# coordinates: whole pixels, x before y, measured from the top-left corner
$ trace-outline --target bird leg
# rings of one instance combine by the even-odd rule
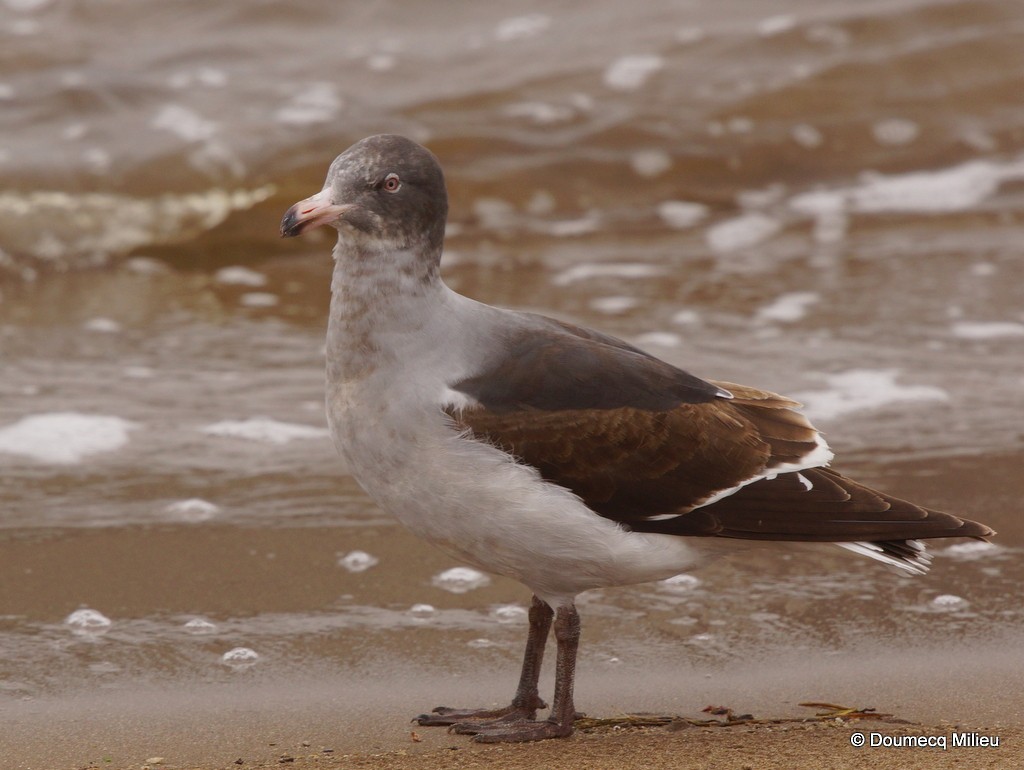
[[[555,616],[554,627],[557,645],[554,701],[549,719],[541,721],[523,720],[508,722],[502,720],[476,725],[461,724],[455,729],[459,732],[474,732],[474,741],[486,743],[523,742],[571,736],[576,715],[573,699],[573,689],[576,659],[580,632],[580,619],[575,607],[571,604],[559,608]]]
[[[551,627],[554,613],[550,606],[534,595],[529,612],[529,629],[520,680],[512,703],[507,707],[495,709],[455,709],[443,706],[435,708],[430,714],[421,714],[413,720],[422,726],[447,726],[456,725],[456,731],[462,732],[462,728],[478,728],[490,722],[515,722],[535,719],[537,710],[548,707],[539,696],[538,684],[546,641]]]

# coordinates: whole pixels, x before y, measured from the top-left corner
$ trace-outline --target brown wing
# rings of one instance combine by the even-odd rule
[[[638,531],[683,535],[795,541],[882,541],[888,551],[912,550],[899,540],[933,537],[983,537],[993,534],[988,527],[903,501],[857,483],[827,468],[805,467],[811,458],[827,458],[817,432],[804,416],[792,410],[798,404],[776,394],[730,383],[712,383],[733,393],[734,399],[682,404],[668,411],[656,412],[633,408],[570,410],[525,409],[497,412],[480,407],[450,412],[457,425],[534,467],[547,480],[572,490],[594,511]]]
[[[789,409],[796,403],[774,394],[728,383],[712,383],[729,390],[735,398],[684,404],[663,412],[635,408],[555,410],[526,409],[495,411],[480,407],[451,413],[458,425],[537,468],[545,479],[569,488],[600,514],[625,523],[690,511],[716,495],[790,464],[797,464],[820,449],[816,431],[803,416]]]

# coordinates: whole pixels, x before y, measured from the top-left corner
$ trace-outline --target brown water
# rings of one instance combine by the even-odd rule
[[[329,160],[359,137],[384,130],[424,140],[444,162],[453,204],[444,274],[454,288],[483,301],[553,313],[623,336],[702,376],[745,382],[800,397],[839,455],[838,467],[886,490],[983,520],[1001,532],[992,547],[940,543],[932,574],[910,580],[833,548],[754,552],[713,566],[688,582],[597,592],[581,599],[585,628],[580,689],[593,712],[659,707],[689,710],[731,696],[772,711],[801,698],[875,697],[936,720],[1017,708],[1024,624],[1021,607],[1024,420],[1024,5],[1005,2],[822,2],[501,4],[272,2],[240,4],[0,0],[0,713],[14,735],[0,757],[40,756],[30,737],[87,710],[98,723],[53,754],[71,764],[101,757],[104,732],[144,702],[149,724],[169,725],[198,709],[213,726],[247,702],[287,702],[292,712],[333,712],[349,736],[365,710],[398,722],[459,690],[502,701],[515,680],[527,592],[501,579],[458,595],[433,581],[455,563],[397,529],[346,476],[324,431],[322,353],[330,267],[328,234],[293,242],[275,237],[281,212],[320,187]],[[110,624],[82,630],[66,620],[83,607],[101,613]],[[221,656],[239,646],[258,654],[251,666],[227,665]],[[378,561],[352,572],[340,560],[358,550]],[[907,677],[940,678],[914,692]],[[360,692],[339,704],[324,692]]]

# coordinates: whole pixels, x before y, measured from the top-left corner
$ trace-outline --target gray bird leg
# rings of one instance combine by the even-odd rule
[[[522,720],[513,722],[498,721],[476,725],[461,724],[455,729],[459,732],[471,732],[475,734],[474,740],[482,743],[523,742],[571,736],[576,715],[573,697],[574,676],[580,631],[580,621],[578,613],[573,605],[559,607],[555,616],[554,629],[557,642],[557,651],[554,699],[551,714],[547,720],[539,721]]]
[[[446,707],[437,707],[429,714],[421,714],[413,720],[423,726],[456,726],[454,731],[463,732],[465,727],[474,734],[483,725],[495,722],[500,723],[534,720],[538,709],[546,708],[546,703],[539,697],[538,684],[547,639],[555,612],[547,604],[534,595],[529,612],[529,630],[520,679],[512,703],[507,707],[496,709],[457,709]]]

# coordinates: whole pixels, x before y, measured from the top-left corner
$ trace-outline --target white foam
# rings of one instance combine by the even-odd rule
[[[246,668],[252,665],[259,659],[259,654],[250,648],[244,647],[236,647],[223,654],[221,657],[222,662],[236,669]]]
[[[604,74],[604,82],[610,88],[618,90],[635,90],[643,86],[651,76],[664,67],[664,61],[662,57],[654,54],[636,54],[622,57],[613,62],[606,70]]]
[[[826,376],[828,388],[795,394],[794,398],[805,405],[804,411],[810,416],[817,419],[831,419],[855,412],[877,409],[897,403],[912,402],[920,403],[949,401],[949,394],[938,387],[922,385],[901,385],[896,382],[899,373],[896,369],[880,370],[856,369]]]
[[[311,83],[294,95],[286,105],[275,111],[274,116],[277,121],[289,125],[306,125],[331,122],[343,108],[343,102],[332,82],[320,81]]]
[[[435,575],[431,581],[434,586],[453,593],[460,594],[488,585],[491,581],[487,575],[475,569],[467,567],[454,567]]]
[[[758,34],[762,37],[771,37],[780,34],[789,30],[796,26],[796,21],[795,17],[788,15],[776,15],[762,20],[758,23],[757,28]]]
[[[195,523],[211,519],[221,510],[219,506],[198,498],[190,498],[173,502],[165,506],[163,512],[180,520]]]
[[[643,178],[651,178],[659,176],[671,168],[673,160],[669,154],[661,150],[641,150],[633,153],[630,158],[630,165],[634,172]]]
[[[624,313],[634,308],[639,304],[639,300],[634,297],[618,295],[614,296],[597,297],[590,300],[588,304],[590,308],[597,312],[608,314],[619,314]]]
[[[890,176],[880,175],[869,177],[865,183],[851,192],[852,209],[861,212],[908,212],[941,213],[968,210],[995,194],[1003,177],[999,167],[988,161],[975,161],[942,171],[920,172]]]
[[[675,324],[687,326],[700,324],[702,319],[700,315],[697,311],[690,309],[683,309],[674,314],[671,320]]]
[[[338,565],[353,573],[359,573],[367,570],[379,563],[379,559],[363,551],[355,550],[338,559]]]
[[[815,218],[814,238],[821,243],[836,243],[842,240],[847,230],[849,217],[847,195],[840,191],[816,190],[794,196],[789,202],[790,208],[804,215]]]
[[[65,624],[71,627],[74,633],[86,635],[98,635],[106,632],[112,625],[112,621],[101,613],[92,609],[84,608],[72,612],[65,620]]]
[[[199,85],[210,88],[222,88],[228,84],[228,74],[223,70],[208,66],[203,66],[191,71],[180,71],[172,74],[168,79],[168,85],[172,88],[180,90],[189,89]]]
[[[140,275],[163,275],[172,271],[165,261],[149,257],[139,256],[125,260],[122,264],[123,268],[133,273]]]
[[[199,635],[216,633],[218,626],[203,618],[193,618],[185,623],[183,627],[188,633]]]
[[[759,309],[756,314],[756,319],[761,322],[795,322],[805,317],[809,307],[820,302],[820,294],[813,292],[790,292],[779,296],[771,303]]]
[[[670,347],[676,347],[682,344],[683,341],[681,336],[673,332],[657,331],[652,331],[637,335],[634,339],[634,343],[639,347],[651,346]]]
[[[692,227],[708,216],[709,210],[707,206],[697,203],[675,200],[660,202],[657,207],[658,216],[669,226],[676,229],[684,229]]]
[[[275,294],[267,292],[246,292],[239,299],[240,304],[246,307],[260,308],[275,307],[279,302],[279,297]]]
[[[575,117],[577,111],[570,106],[553,104],[540,101],[526,101],[510,104],[503,108],[503,113],[512,118],[525,118],[539,125],[547,125],[569,121]]]
[[[551,17],[540,13],[535,13],[504,19],[497,26],[495,32],[495,38],[501,42],[505,42],[537,36],[544,32],[551,24]]]
[[[436,609],[432,605],[424,603],[418,603],[409,608],[409,614],[416,618],[421,619],[429,618],[436,614]]]
[[[700,579],[692,575],[686,574],[680,574],[657,582],[657,586],[675,592],[687,592],[691,591],[700,585]]]
[[[594,110],[595,106],[595,98],[584,92],[573,92],[568,95],[568,102],[576,109],[583,112],[590,112]]]
[[[191,238],[220,224],[233,212],[247,209],[273,196],[275,188],[269,185],[254,190],[233,190],[213,189],[206,192],[145,198],[88,192],[77,194],[49,191],[16,192],[0,190],[0,230],[6,234],[4,248],[10,251],[20,251],[42,260],[71,259],[84,253],[120,255],[135,249]]]
[[[221,284],[238,285],[253,287],[259,287],[263,286],[267,283],[267,279],[265,275],[249,268],[242,266],[229,266],[219,269],[214,275],[214,280]]]
[[[665,273],[665,269],[661,266],[642,263],[588,263],[573,266],[557,273],[552,279],[552,283],[557,286],[567,286],[572,284],[597,278],[636,279],[659,277]]]
[[[98,317],[87,320],[82,326],[84,330],[101,333],[116,333],[122,330],[121,324],[114,320],[108,318]]]
[[[219,128],[216,122],[205,118],[194,111],[181,105],[172,103],[163,106],[151,120],[150,125],[154,128],[169,132],[188,142],[200,142],[208,140],[217,134]]]
[[[575,237],[596,231],[600,226],[600,218],[592,212],[580,218],[569,220],[561,220],[544,224],[540,230],[556,237]]]
[[[525,210],[529,213],[535,216],[547,216],[553,213],[557,204],[555,197],[548,190],[536,190],[525,205]]]
[[[490,613],[492,617],[500,623],[505,624],[510,624],[519,623],[526,619],[528,614],[526,609],[517,605],[501,605],[494,608]]]
[[[716,224],[707,231],[707,242],[712,249],[719,252],[727,252],[751,247],[768,239],[777,233],[782,226],[779,221],[759,212],[753,212]]]
[[[969,604],[967,600],[959,596],[948,594],[944,594],[934,597],[930,604],[932,608],[944,611],[958,610],[966,608]]]
[[[960,321],[953,324],[951,330],[954,337],[971,340],[979,340],[1017,338],[1024,337],[1024,324],[1015,322],[982,322]]]
[[[725,124],[725,128],[732,133],[737,134],[746,134],[751,132],[755,125],[754,121],[750,118],[745,116],[736,116],[729,119]]]
[[[115,451],[128,443],[130,431],[137,428],[137,424],[119,417],[81,414],[72,412],[64,412],[28,416],[10,425],[0,429],[0,452],[27,457],[43,462],[58,464],[74,464],[93,454]]]
[[[820,130],[812,125],[804,123],[793,125],[790,134],[791,137],[796,143],[805,148],[812,149],[819,147],[823,144],[824,138]]]
[[[1001,547],[989,541],[973,540],[951,545],[937,552],[937,555],[950,557],[958,561],[971,561],[986,560],[1003,551]]]
[[[872,133],[877,143],[884,145],[904,145],[909,144],[916,140],[920,133],[920,127],[915,122],[905,119],[893,118],[876,122],[872,127]]]
[[[819,216],[843,212],[847,205],[846,193],[840,190],[822,190],[818,189],[798,194],[789,200],[789,207],[801,214],[812,216]]]
[[[473,210],[482,227],[489,229],[501,229],[511,226],[515,221],[516,215],[514,206],[507,201],[497,198],[482,197],[473,202]]]
[[[841,212],[866,213],[904,213],[937,214],[970,210],[996,194],[1003,183],[1024,180],[1024,156],[1005,163],[983,160],[968,162],[951,168],[892,175],[864,174],[859,185],[831,190],[816,190],[794,196],[789,202],[790,208],[801,213],[816,216]]]
[[[275,444],[285,444],[294,440],[326,438],[331,434],[327,429],[301,424],[288,423],[264,417],[255,417],[244,420],[227,420],[207,425],[199,430],[204,434],[221,437],[228,437]]]

